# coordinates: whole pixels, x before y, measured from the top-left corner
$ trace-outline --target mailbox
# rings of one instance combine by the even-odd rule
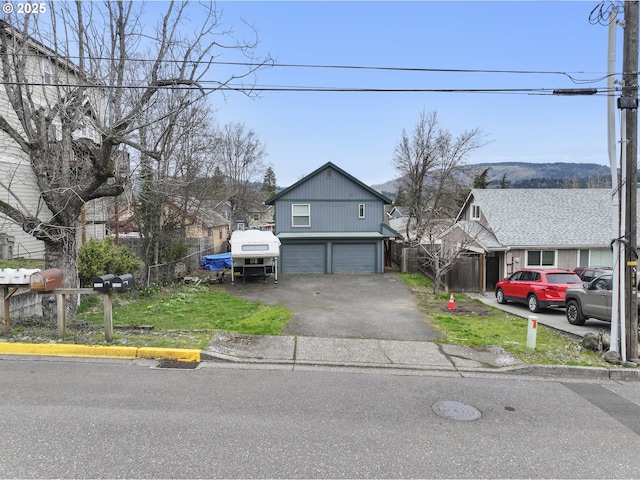
[[[112,287],[112,281],[116,278],[114,274],[105,274],[105,275],[94,277],[93,282],[93,290],[102,291],[110,290]]]
[[[125,274],[114,278],[112,281],[112,286],[113,290],[118,291],[124,291],[132,289],[134,285],[134,279],[132,274]]]
[[[63,274],[61,270],[53,268],[32,273],[29,280],[30,290],[36,292],[47,292],[63,286]]]

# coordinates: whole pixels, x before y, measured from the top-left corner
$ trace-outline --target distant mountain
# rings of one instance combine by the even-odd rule
[[[462,181],[471,187],[475,176],[479,175],[484,169],[489,168],[487,179],[490,183],[490,188],[500,188],[504,177],[508,188],[605,188],[611,186],[611,178],[610,167],[597,164],[571,163],[539,163],[505,162],[503,163],[485,163],[466,165],[462,168]],[[395,196],[397,190],[396,179],[380,184],[371,187],[381,192]]]

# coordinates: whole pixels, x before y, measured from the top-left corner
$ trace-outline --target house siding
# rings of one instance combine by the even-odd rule
[[[23,161],[16,161],[16,158],[2,153],[0,157],[0,177],[7,188],[0,189],[0,200],[27,211],[33,216],[45,221],[51,219],[51,213],[40,199],[40,195],[34,174],[29,164]],[[44,243],[23,230],[14,220],[0,214],[0,232],[14,238],[13,257],[21,257],[33,259],[44,259]]]
[[[363,199],[349,200],[343,200],[337,199],[324,201],[303,199],[285,200],[276,202],[276,231],[281,232],[359,232],[378,231],[383,218],[383,206],[378,202]],[[293,227],[292,222],[292,204],[310,204],[310,227]],[[365,204],[365,218],[359,218],[359,204]]]
[[[381,226],[385,219],[385,198],[333,165],[328,163],[293,186],[277,195],[266,203],[275,205],[275,234],[281,235],[282,249],[280,260],[281,273],[384,273],[384,253]],[[310,222],[308,226],[293,226],[293,204],[309,205]],[[364,206],[364,214],[361,218],[361,206]]]
[[[0,199],[19,209],[23,212],[44,222],[50,221],[52,214],[41,199],[40,191],[31,167],[29,157],[10,136],[0,130],[0,143],[2,147],[0,154],[0,177],[2,181],[0,188]],[[31,98],[35,104],[43,107],[46,111],[50,111],[53,103],[58,103],[60,85],[73,85],[79,82],[77,67],[63,58],[55,58],[55,53],[29,40],[23,42],[14,38],[14,43],[8,47],[22,53],[26,52],[25,77],[33,79],[34,84],[45,83],[44,76],[43,62],[46,57],[50,65],[51,84],[32,89]],[[0,214],[0,234],[13,237],[12,256],[36,259],[43,259],[45,255],[45,247],[44,242],[23,231],[22,227],[6,216]],[[81,225],[78,218],[76,238],[79,244],[87,237],[103,238],[105,233],[104,221],[106,216],[100,217],[98,213],[103,211],[93,203],[90,220]],[[24,136],[24,131],[13,108],[6,95],[2,94],[0,98],[0,111],[9,124]],[[91,98],[95,113],[104,112],[104,99],[97,88],[87,93]],[[53,122],[60,127],[59,119]],[[82,135],[73,132],[76,138]]]
[[[294,188],[281,198],[292,199],[321,200],[330,199],[342,199],[346,200],[365,199],[381,201],[380,199],[364,188],[353,182],[353,180],[333,169],[332,177],[328,178],[325,172],[332,167],[328,167],[318,172],[303,183]]]

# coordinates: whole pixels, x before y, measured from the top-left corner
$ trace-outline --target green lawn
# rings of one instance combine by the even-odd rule
[[[203,347],[202,342],[207,343],[218,329],[239,333],[261,335],[279,335],[291,316],[291,312],[280,307],[266,306],[234,297],[221,290],[220,286],[202,286],[175,285],[163,288],[155,287],[133,293],[113,296],[113,326],[153,326],[153,331],[191,331],[198,332],[196,343],[192,348]],[[104,324],[102,299],[98,296],[87,296],[79,310],[78,319],[93,324]]]
[[[204,348],[219,329],[237,333],[259,335],[280,335],[291,316],[292,312],[279,307],[262,305],[227,294],[222,284],[202,285],[177,284],[165,287],[154,286],[124,294],[113,294],[114,344],[141,346],[188,348]],[[442,334],[436,343],[461,345],[479,348],[497,344],[526,363],[601,366],[611,366],[603,361],[600,354],[582,348],[580,342],[540,325],[537,329],[536,349],[526,348],[527,320],[504,312],[461,294],[455,294],[456,310],[447,310],[449,293],[432,294],[432,283],[421,274],[411,275],[400,275],[416,293],[420,307],[432,323]],[[65,342],[96,344],[104,342],[102,296],[87,295],[82,298],[77,323],[70,321]],[[14,321],[11,334],[22,333],[48,341],[46,331],[28,331],[34,327]],[[58,338],[53,324],[49,333],[52,339]]]
[[[535,364],[555,364],[593,366],[611,366],[602,359],[600,354],[583,348],[579,341],[539,324],[536,330],[536,346],[534,350],[526,347],[528,326],[528,320],[505,312],[483,304],[479,301],[460,294],[455,294],[456,310],[448,311],[446,307],[450,293],[432,294],[432,282],[421,274],[400,274],[418,295],[421,307],[429,316],[437,328],[441,331],[442,337],[436,343],[461,345],[479,348],[488,345],[498,345],[526,363]]]

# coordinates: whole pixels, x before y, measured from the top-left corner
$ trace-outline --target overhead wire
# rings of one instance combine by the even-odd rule
[[[267,85],[252,85],[223,83],[213,80],[201,80],[193,85],[182,85],[177,81],[174,85],[170,82],[155,87],[162,89],[196,89],[212,91],[271,92],[307,92],[394,93],[464,93],[551,95],[557,88],[396,88],[350,87]],[[253,69],[262,68],[336,69],[353,70],[463,74],[546,75],[564,76],[577,85],[595,84],[608,78],[610,74],[603,74],[597,77],[580,79],[576,75],[596,72],[577,72],[530,70],[496,69],[471,69],[416,67],[403,67],[329,64],[321,65],[298,63],[285,63],[267,62],[262,64],[250,62],[208,61],[202,65],[242,66]],[[107,85],[98,85],[88,82],[84,84],[71,83],[67,84],[59,82],[55,85],[62,87],[111,88]],[[116,88],[139,89],[146,89],[151,86],[142,82],[137,85],[123,85]],[[129,58],[130,62],[150,62],[153,60]],[[92,60],[112,61],[111,57],[93,57]],[[606,87],[598,90],[598,94],[611,94]],[[185,60],[166,60],[167,63],[181,63]],[[40,82],[29,82],[33,86],[45,86]],[[40,56],[36,54],[24,54],[28,56]],[[0,84],[13,84],[10,82],[0,82]],[[11,55],[3,51],[0,55]],[[74,57],[68,57],[71,61]]]
[[[174,84],[166,83],[160,86],[144,85],[115,86],[101,85],[93,83],[59,83],[29,82],[28,86],[41,87],[86,88],[108,89],[113,88],[124,88],[134,90],[143,90],[153,87],[163,90],[198,90],[211,92],[216,91],[234,91],[247,93],[256,92],[314,92],[319,93],[323,92],[344,93],[458,93],[481,94],[517,94],[540,95],[552,95],[560,89],[554,88],[383,88],[361,87],[328,87],[306,86],[262,85],[244,85],[224,84],[214,81],[202,81],[195,84],[184,85],[178,82]],[[596,95],[607,95],[616,93],[607,88],[597,89]],[[0,81],[0,85],[20,85],[22,82],[12,82]],[[216,84],[210,87],[205,84]]]

